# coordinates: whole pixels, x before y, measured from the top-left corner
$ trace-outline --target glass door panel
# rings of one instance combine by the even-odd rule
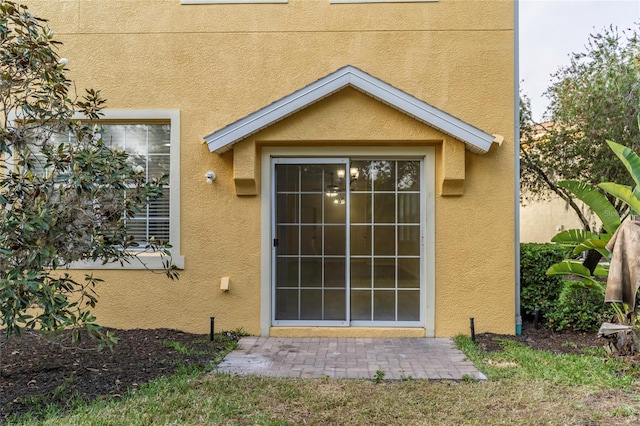
[[[312,324],[318,321],[346,324],[347,318],[347,243],[346,204],[347,192],[345,181],[347,160],[328,160],[319,164],[304,160],[298,161],[286,159],[275,163],[275,196],[276,202],[274,215],[276,222],[274,227],[275,271],[274,275],[275,297],[274,323],[278,324],[297,321]]]
[[[371,319],[372,305],[372,294],[373,294],[371,290],[355,290],[351,289],[351,321],[368,321]]]
[[[421,177],[421,160],[359,160],[350,162],[346,159],[276,159],[274,163],[274,263],[274,325],[410,325],[421,321],[422,269],[421,237],[423,220]]]
[[[358,168],[358,180],[351,184],[350,240],[350,272],[351,320],[363,325],[420,320],[420,304],[421,214],[420,161],[404,160],[373,160],[369,161],[352,161],[350,169]]]
[[[420,317],[419,312],[420,312],[419,293],[418,289],[413,291],[398,291],[398,321],[419,321]]]

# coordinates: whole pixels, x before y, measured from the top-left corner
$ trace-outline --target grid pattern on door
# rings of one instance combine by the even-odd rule
[[[276,169],[276,227],[275,232],[276,256],[275,293],[275,320],[346,321],[346,213],[344,178],[338,178],[339,170],[345,171],[345,164],[277,164]]]
[[[420,314],[420,161],[408,160],[368,160],[352,162],[351,168],[359,171],[358,180],[351,184],[350,205],[350,277],[351,321],[419,321]]]
[[[422,267],[422,162],[418,160],[376,160],[323,159],[319,162],[288,159],[282,163],[275,162],[274,216],[274,315],[275,324],[289,323],[359,325],[412,325],[421,321]]]

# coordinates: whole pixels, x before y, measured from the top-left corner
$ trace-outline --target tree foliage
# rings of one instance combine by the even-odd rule
[[[589,184],[575,181],[563,181],[558,185],[570,191],[596,214],[601,220],[603,224],[603,232],[598,234],[580,229],[575,229],[563,231],[553,237],[552,241],[571,250],[571,257],[550,266],[546,273],[550,276],[568,276],[572,278],[580,277],[585,285],[604,289],[602,278],[608,276],[612,254],[609,250],[608,244],[622,223],[622,219],[618,214],[612,203],[594,187]],[[628,211],[635,215],[640,211],[640,156],[627,147],[610,141],[606,143],[621,164],[631,181],[635,183],[635,187],[627,186],[612,182],[599,183],[598,187],[622,204],[626,205]],[[587,256],[584,260],[574,258],[586,252]],[[604,257],[606,262],[598,262]]]
[[[91,311],[98,299],[94,287],[101,280],[90,274],[79,277],[66,271],[74,261],[131,262],[143,251],[157,251],[164,256],[165,273],[171,278],[178,277],[171,269],[169,246],[154,240],[145,247],[138,247],[126,230],[126,220],[142,210],[149,201],[162,194],[162,180],[147,182],[145,176],[123,151],[106,146],[92,128],[105,102],[97,91],[87,90],[83,97],[77,97],[72,83],[66,76],[68,62],[57,54],[58,44],[44,19],[33,16],[26,7],[2,0],[0,7],[0,151],[3,156],[0,173],[0,302],[1,326],[7,335],[19,334],[24,327],[52,330],[83,325],[98,334]],[[78,112],[89,121],[73,120]]]
[[[538,307],[543,316],[547,315],[552,309],[560,294],[563,278],[546,274],[547,269],[552,265],[563,260],[568,254],[570,250],[561,245],[553,244],[521,243],[520,248],[520,272],[521,294],[520,302],[523,314],[532,317]]]
[[[551,194],[555,194],[569,203],[579,216],[585,229],[590,230],[589,222],[575,202],[571,192],[558,186],[558,181],[570,179],[595,185],[600,182],[612,181],[630,185],[629,177],[607,145],[606,140],[617,141],[636,151],[639,147],[640,133],[637,123],[637,117],[640,110],[640,42],[634,30],[621,34],[611,27],[589,37],[583,53],[571,54],[569,65],[560,68],[553,76],[552,84],[545,93],[550,102],[546,115],[547,121],[538,125],[532,121],[528,99],[522,99],[520,119],[522,140],[521,147],[521,184],[523,196],[526,200],[547,199]],[[626,214],[626,205],[610,197],[619,213]]]

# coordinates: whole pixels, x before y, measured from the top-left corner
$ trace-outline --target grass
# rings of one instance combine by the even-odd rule
[[[536,351],[522,344],[506,339],[502,341],[503,351],[488,354],[479,349],[468,337],[460,336],[454,339],[458,347],[462,349],[471,361],[492,380],[504,380],[508,379],[520,382],[530,382],[542,380],[548,383],[560,386],[588,386],[599,388],[624,389],[635,383],[640,371],[639,367],[631,367],[626,363],[620,360],[597,355],[581,355],[555,354],[545,351]]]
[[[145,425],[156,424],[275,425],[330,424],[366,425],[375,424],[463,424],[467,425],[508,424],[532,425],[597,424],[637,424],[640,420],[640,387],[637,380],[639,369],[599,355],[555,355],[504,340],[504,350],[497,352],[484,352],[466,337],[457,337],[455,342],[488,377],[489,381],[432,382],[421,380],[383,380],[383,375],[377,375],[374,380],[320,379],[294,379],[204,374],[202,370],[184,367],[174,376],[161,378],[142,387],[121,400],[99,401],[84,405],[63,416],[59,413],[47,413],[46,419],[39,423],[23,417],[20,421],[25,424],[68,425]]]
[[[177,352],[184,355],[206,355],[207,352],[203,351],[194,350],[178,342],[172,340],[164,339],[162,342],[163,346],[169,347],[173,349]]]

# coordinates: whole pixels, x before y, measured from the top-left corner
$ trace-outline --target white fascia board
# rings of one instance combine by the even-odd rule
[[[342,73],[336,76],[336,72],[305,87],[217,131],[204,138],[211,152],[223,153],[231,149],[233,144],[318,101],[344,88],[349,83],[348,74]]]
[[[459,119],[384,82],[361,71],[353,74],[351,80],[353,86],[406,114],[462,141],[466,144],[469,150],[479,153],[484,153],[488,151],[495,137]]]
[[[346,66],[287,96],[209,135],[204,138],[211,152],[223,153],[231,149],[232,145],[302,109],[348,86],[352,87],[404,113],[465,143],[468,150],[479,154],[486,153],[494,140],[493,136],[438,109],[352,66]]]

